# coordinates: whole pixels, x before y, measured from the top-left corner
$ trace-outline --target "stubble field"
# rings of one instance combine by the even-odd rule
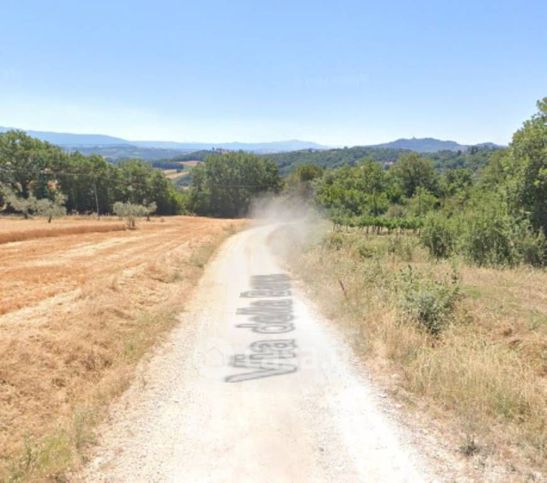
[[[31,479],[54,478],[80,463],[87,447],[93,440],[93,427],[104,415],[108,402],[125,388],[139,359],[177,320],[177,315],[191,296],[204,264],[223,239],[243,225],[241,221],[178,216],[139,222],[137,230],[126,230],[118,219],[95,220],[71,217],[48,224],[46,220],[0,219],[0,397],[0,479]]]

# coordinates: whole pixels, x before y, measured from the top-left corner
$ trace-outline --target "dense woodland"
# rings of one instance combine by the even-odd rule
[[[435,257],[447,257],[458,252],[478,264],[514,264],[524,262],[543,266],[546,259],[547,207],[547,97],[538,103],[538,111],[515,134],[508,148],[472,147],[465,151],[444,151],[423,155],[406,150],[359,147],[324,151],[300,151],[263,156],[242,152],[201,152],[188,155],[185,159],[203,158],[204,162],[192,169],[190,187],[177,187],[149,163],[134,159],[112,164],[99,156],[65,152],[59,148],[15,130],[0,135],[0,205],[5,212],[19,212],[27,216],[37,213],[56,214],[65,212],[111,214],[116,202],[155,207],[157,215],[188,213],[225,217],[245,216],[254,196],[284,191],[287,196],[303,198],[320,208],[338,225],[382,232],[411,230],[420,233],[423,242]],[[154,164],[162,168],[176,168],[181,158]],[[283,179],[280,174],[290,171]]]
[[[330,149],[319,150],[315,149],[265,154],[259,155],[275,162],[282,175],[287,175],[299,166],[305,164],[312,164],[328,168],[332,168],[349,165],[354,165],[365,158],[374,160],[388,167],[404,154],[410,152],[408,149],[400,149],[360,146],[350,148]],[[472,146],[465,150],[443,150],[427,154],[432,161],[435,167],[440,170],[462,167],[467,167],[471,169],[477,169],[485,165],[493,154],[501,148],[494,145]],[[181,155],[169,160],[158,161],[154,165],[161,166],[178,162],[194,160],[203,161],[208,157],[219,152],[208,150],[203,150],[192,153]]]
[[[166,215],[179,213],[184,207],[183,196],[163,174],[144,161],[138,160],[127,160],[114,165],[97,155],[83,155],[77,152],[68,153],[46,142],[30,137],[21,131],[10,131],[0,135],[0,204],[6,212],[24,211],[25,215],[32,215],[33,203],[25,211],[18,207],[25,206],[25,200],[62,200],[65,209],[70,213],[94,213],[107,214],[112,213],[115,202],[127,202],[143,205],[156,204],[158,214]]]
[[[246,214],[253,198],[264,193],[278,193],[282,186],[282,181],[279,175],[277,166],[271,160],[243,152],[210,155],[205,162],[195,167],[192,171],[192,185],[189,191],[188,207],[196,213],[225,217],[234,217]]]

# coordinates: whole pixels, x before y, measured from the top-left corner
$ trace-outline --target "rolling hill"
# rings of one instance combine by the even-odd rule
[[[367,147],[395,149],[404,149],[424,153],[431,153],[441,151],[465,151],[471,146],[467,145],[463,145],[451,140],[441,140],[433,138],[412,138],[408,139],[402,138],[391,142],[369,146]],[[483,143],[479,146],[494,148],[498,147],[492,143]]]
[[[78,150],[89,154],[90,150],[96,153],[113,159],[137,155],[146,159],[158,159],[173,156],[180,153],[214,149],[241,150],[259,153],[269,153],[310,149],[324,149],[328,147],[312,142],[297,140],[257,143],[225,142],[216,143],[212,142],[201,143],[187,142],[157,141],[141,141],[127,140],[122,138],[99,134],[82,134],[26,130],[29,135],[70,150]],[[15,128],[0,127],[0,132],[5,132]],[[153,150],[148,153],[144,150]]]

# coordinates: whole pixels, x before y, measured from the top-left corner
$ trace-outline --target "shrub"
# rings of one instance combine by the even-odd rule
[[[117,201],[113,206],[113,212],[121,218],[125,218],[128,228],[135,229],[136,225],[135,221],[137,217],[145,216],[149,213],[149,209],[145,206],[131,203],[127,202],[126,203]]]
[[[368,259],[374,257],[374,256],[377,252],[375,248],[365,240],[361,240],[357,245],[356,250],[357,248],[357,252],[362,259]]]
[[[58,218],[62,217],[66,215],[66,209],[64,205],[67,197],[58,192],[53,200],[46,198],[37,200],[35,208],[36,212],[39,216],[43,216],[48,218],[48,223],[52,223],[51,222],[53,218]]]
[[[10,206],[13,211],[17,212],[22,214],[25,219],[30,218],[30,215],[35,212],[38,200],[30,193],[27,198],[21,196],[9,187],[5,185],[0,185],[0,192],[4,198],[5,204]]]
[[[545,266],[547,259],[547,242],[545,236],[542,231],[535,233],[531,228],[528,223],[521,223],[517,231],[515,243],[521,262],[534,266],[539,267]]]
[[[431,213],[426,218],[420,236],[420,240],[424,247],[428,249],[430,255],[436,259],[447,258],[453,253],[457,239],[456,230],[453,222],[440,214],[435,214]]]
[[[46,198],[37,199],[33,194],[29,194],[27,198],[21,196],[10,188],[0,184],[0,192],[5,199],[6,204],[10,206],[12,210],[21,213],[25,219],[30,218],[31,214],[47,217],[49,224],[54,219],[66,215],[66,209],[64,205],[66,200],[66,196],[59,192],[54,193],[54,199]]]
[[[392,236],[388,239],[387,252],[390,254],[395,255],[402,260],[408,262],[413,260],[415,244],[412,238],[401,236]]]
[[[482,209],[468,211],[464,219],[461,242],[463,255],[471,262],[479,266],[488,265],[515,265],[518,261],[518,254],[515,247],[514,238],[514,230],[515,220],[508,215],[503,208],[489,206]]]
[[[454,272],[450,281],[437,281],[417,274],[410,267],[402,271],[400,277],[400,296],[398,302],[398,307],[402,319],[415,323],[432,335],[437,335],[452,321],[455,305],[460,296],[460,287],[458,275]]]
[[[343,234],[338,232],[330,232],[323,240],[322,245],[328,249],[339,250],[344,246],[345,240]]]

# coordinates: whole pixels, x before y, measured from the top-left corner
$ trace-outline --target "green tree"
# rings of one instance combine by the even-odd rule
[[[127,225],[129,229],[136,229],[136,218],[139,217],[148,216],[149,210],[147,206],[132,203],[130,202],[115,202],[113,206],[113,210],[114,214],[126,220]]]
[[[422,217],[436,208],[438,200],[432,193],[426,189],[422,187],[418,187],[413,197],[408,201],[409,213],[416,217]]]
[[[306,163],[297,166],[285,180],[285,189],[289,195],[296,196],[309,200],[313,198],[315,194],[315,181],[323,176],[324,169],[316,164],[310,163]]]
[[[0,191],[4,200],[5,207],[10,207],[14,212],[21,213],[26,220],[35,212],[38,200],[30,192],[26,198],[17,193],[8,185],[0,185]]]
[[[364,215],[378,216],[385,213],[389,205],[386,192],[387,182],[384,171],[380,165],[370,159],[366,159],[353,167],[347,166],[327,171],[318,186],[316,198],[320,205],[326,208],[332,213],[339,215],[359,216]]]
[[[378,216],[385,213],[389,205],[386,192],[387,188],[387,181],[384,170],[381,165],[370,158],[367,158],[358,165],[359,175],[362,181],[361,188],[365,195],[366,213],[373,216]]]
[[[547,96],[537,103],[538,112],[525,122],[522,128],[515,133],[504,160],[504,165],[507,193],[509,204],[513,213],[517,215],[523,214],[529,218],[534,228],[543,231],[547,236]]]
[[[14,130],[0,135],[0,183],[8,186],[21,197],[26,199],[33,191],[33,184],[36,185],[38,181],[44,181],[43,173],[51,166],[53,160],[63,156],[62,150],[50,144],[31,137],[22,131]]]
[[[276,164],[268,159],[244,152],[233,152],[207,157],[205,162],[195,167],[192,172],[191,201],[192,208],[199,214],[206,214],[224,217],[232,217],[245,215],[248,211],[253,198],[265,193],[278,193],[281,187],[281,182]]]
[[[47,217],[49,224],[53,218],[58,218],[62,217],[66,215],[66,209],[64,205],[66,198],[63,194],[57,192],[53,199],[44,198],[37,200],[36,205],[36,215]]]
[[[400,187],[405,197],[410,198],[415,194],[417,189],[421,187],[431,192],[435,193],[437,189],[437,176],[434,169],[432,161],[422,157],[416,153],[407,153],[402,155],[390,170],[390,174],[394,180]]]

